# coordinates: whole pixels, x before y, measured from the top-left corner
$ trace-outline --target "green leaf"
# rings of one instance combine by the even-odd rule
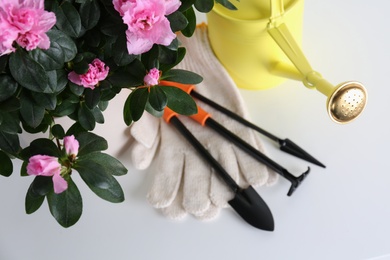
[[[174,111],[180,114],[187,115],[192,115],[197,113],[197,107],[195,102],[191,96],[184,91],[176,87],[167,86],[163,86],[165,87],[161,87],[167,96],[168,100],[168,102],[167,106]]]
[[[0,175],[8,177],[13,173],[13,165],[11,160],[7,154],[2,151],[0,151]]]
[[[170,70],[182,61],[186,53],[186,49],[184,47],[180,47],[175,53],[176,53],[176,56],[174,61],[168,64],[160,63],[160,69],[163,73],[164,74],[165,72]]]
[[[170,23],[171,30],[174,32],[179,31],[187,27],[188,24],[188,20],[187,20],[185,15],[179,11],[177,11],[171,14],[167,17]]]
[[[85,29],[89,30],[96,26],[99,21],[100,17],[100,10],[99,6],[98,1],[84,1],[81,5],[79,10],[82,24]]]
[[[21,149],[20,146],[19,138],[17,134],[12,134],[1,131],[0,132],[0,149],[3,150],[3,151],[13,155],[17,154],[20,149]]]
[[[56,12],[55,14],[56,14],[57,21],[56,25],[60,30],[64,32],[71,37],[73,37],[77,38],[79,35],[81,31],[82,26],[81,25],[81,19],[79,14],[77,10],[70,2],[66,1],[64,1]]]
[[[193,34],[196,28],[196,15],[193,8],[192,7],[183,12],[183,13],[185,17],[186,17],[188,21],[188,25],[182,30],[181,31],[185,37],[191,37]]]
[[[85,160],[92,161],[100,166],[100,168],[104,168],[105,172],[111,175],[120,176],[124,175],[127,173],[127,169],[125,167],[120,161],[113,157],[107,154],[99,152],[93,152],[83,156],[79,156],[79,160]]]
[[[35,102],[35,104],[38,104],[42,107],[49,110],[53,110],[56,108],[57,102],[57,96],[54,94],[36,93],[35,92],[33,96],[32,96]]]
[[[113,45],[113,50],[112,52],[113,58],[115,62],[118,66],[124,66],[131,63],[131,62],[135,60],[137,56],[135,55],[131,55],[128,53],[126,36],[124,33],[119,35],[116,41]]]
[[[92,109],[92,112],[94,116],[96,122],[102,124],[105,122],[103,114],[97,105],[96,107]]]
[[[7,75],[0,75],[0,102],[4,101],[12,96],[16,91],[18,87],[18,85],[16,81],[12,79],[13,78]]]
[[[127,98],[124,105],[123,110],[123,117],[125,124],[129,126],[133,121],[133,118],[132,118],[130,105],[131,101],[131,95],[134,93],[132,92]]]
[[[45,112],[45,108],[38,104],[34,101],[29,93],[23,92],[20,98],[21,102],[20,112],[22,117],[25,121],[30,127],[34,128],[41,124],[42,121],[44,117]]]
[[[63,128],[60,124],[56,124],[52,126],[51,131],[52,134],[55,138],[62,139],[65,137],[65,132]]]
[[[53,188],[52,178],[51,177],[43,176],[38,176],[36,177],[35,177],[28,190],[26,195],[25,202],[25,210],[27,214],[31,214],[35,212],[35,211],[39,209],[43,202],[45,197]]]
[[[77,106],[78,105],[68,100],[65,100],[58,104],[56,108],[52,113],[55,116],[60,117],[69,115],[76,111]]]
[[[61,152],[59,149],[52,140],[45,138],[40,138],[33,140],[30,145],[30,149],[29,151],[31,155],[36,155],[38,154],[51,156],[55,157],[59,157],[61,156]]]
[[[131,115],[133,121],[138,121],[141,117],[145,109],[146,104],[148,100],[149,92],[148,93],[148,88],[138,88],[136,89],[135,89],[130,97],[130,102],[129,106]]]
[[[89,62],[84,59],[79,62],[75,62],[73,66],[73,69],[76,74],[82,75],[88,72],[89,68]]]
[[[9,55],[2,55],[4,56],[0,56],[0,72],[4,72],[5,69],[8,63],[8,61]]]
[[[164,74],[161,78],[162,79],[169,81],[171,81],[186,84],[198,84],[203,81],[203,78],[199,75],[193,72],[179,69],[172,69]]]
[[[47,32],[48,37],[49,36],[51,43],[50,48],[45,52],[48,56],[50,52],[51,53],[51,49],[60,50],[62,54],[63,52],[64,58],[64,62],[67,62],[73,60],[77,53],[77,48],[75,43],[70,37],[60,30],[53,29]],[[50,56],[53,56],[53,54],[50,54]]]
[[[166,95],[161,86],[154,86],[150,88],[149,98],[149,102],[153,109],[158,111],[162,111],[165,107],[167,104],[168,100]]]
[[[11,134],[15,134],[23,132],[20,126],[20,121],[18,116],[16,113],[4,112],[0,111],[0,116],[2,119],[0,125],[0,131],[2,131]]]
[[[146,73],[146,70],[142,63],[139,59],[135,59],[131,64],[127,66],[117,70],[109,77],[107,79],[113,86],[122,87],[120,88],[127,87],[125,88],[133,87],[137,87],[143,85],[143,79]]]
[[[194,5],[196,9],[200,12],[207,13],[211,11],[214,5],[214,0],[196,0]]]
[[[158,111],[153,108],[150,104],[149,102],[148,102],[145,108],[145,112],[146,111],[152,115],[159,118],[160,117],[162,117],[164,113],[164,111]]]
[[[48,192],[47,199],[50,211],[52,215],[57,221],[60,225],[66,228],[71,226],[75,224],[80,218],[82,214],[82,209],[83,207],[81,194],[71,178],[67,180],[68,182],[68,189],[63,192],[59,194],[54,193],[54,191]]]
[[[28,89],[37,92],[45,92],[48,87],[49,81],[48,76],[42,65],[37,62],[33,59],[22,49],[18,49],[16,52],[11,54],[9,62],[10,71],[13,77],[19,84]]]
[[[88,88],[88,89],[85,90],[85,102],[87,106],[90,109],[94,109],[92,108],[96,107],[100,100],[101,94],[100,89],[98,88],[93,89],[93,90]]]
[[[51,38],[50,44],[50,48],[46,50],[44,49],[37,48],[34,50],[30,52],[31,57],[44,67],[46,71],[47,70],[60,69],[64,66],[65,58],[65,54],[62,49],[58,41],[53,41]]]
[[[218,3],[222,5],[226,8],[230,10],[237,10],[237,7],[232,4],[229,0],[214,0]]]
[[[93,161],[88,159],[84,160],[79,159],[74,167],[78,172],[83,180],[94,193],[103,199],[111,202],[118,203],[124,201],[124,194],[122,188],[114,177],[106,171],[106,169],[101,167],[101,165],[96,163]]]
[[[182,12],[186,10],[191,7],[192,7],[192,6],[195,2],[197,0],[181,0],[181,4],[179,8],[179,11],[183,11]]]
[[[98,151],[106,150],[108,147],[107,141],[103,138],[95,134],[88,132],[83,132],[81,133],[80,133],[75,136],[79,143],[79,149],[78,156],[80,157],[87,154]],[[66,134],[69,135],[69,133]]]
[[[92,130],[94,129],[96,124],[95,119],[92,112],[91,111],[87,106],[85,102],[81,102],[78,110],[77,117],[80,124],[84,129],[88,130]]]

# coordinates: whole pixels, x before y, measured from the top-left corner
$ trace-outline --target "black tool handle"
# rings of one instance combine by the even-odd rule
[[[209,105],[214,108],[235,120],[241,123],[246,126],[251,128],[266,136],[272,140],[276,142],[282,141],[281,140],[281,139],[272,134],[256,125],[250,122],[239,115],[228,109],[224,107],[209,99],[204,96],[193,90],[192,90],[190,94],[194,97]]]
[[[238,185],[237,184],[221,165],[215,159],[208,151],[184,125],[176,116],[173,116],[170,120],[169,122],[176,127],[179,131],[192,145],[201,155],[207,162],[209,162],[219,175],[225,182],[233,191],[235,193],[240,189]]]

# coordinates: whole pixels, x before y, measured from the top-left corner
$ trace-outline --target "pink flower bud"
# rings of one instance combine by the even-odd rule
[[[75,139],[74,135],[70,135],[72,136],[68,136],[64,137],[64,145],[66,153],[69,155],[77,156],[79,148],[79,142]]]
[[[73,71],[68,74],[68,78],[72,83],[88,88],[94,89],[96,85],[107,77],[109,71],[109,67],[105,65],[105,63],[98,59],[94,59],[89,65],[89,67],[88,71],[84,74],[80,75],[76,73]]]
[[[160,71],[156,68],[152,68],[144,78],[144,82],[145,86],[153,86],[158,84],[158,81],[160,77]]]

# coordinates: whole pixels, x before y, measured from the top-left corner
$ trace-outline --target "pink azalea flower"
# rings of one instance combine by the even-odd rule
[[[53,184],[54,188],[54,192],[58,194],[66,190],[68,186],[67,181],[60,175],[61,171],[61,166],[59,162],[58,163],[58,158],[46,155],[35,155],[29,158],[29,162],[27,166],[27,172],[29,175],[42,176],[52,176]]]
[[[144,78],[144,82],[145,86],[153,86],[158,84],[158,81],[160,77],[160,71],[156,68],[152,68]]]
[[[113,0],[114,7],[121,15],[124,22],[128,27],[126,32],[127,42],[127,47],[129,54],[134,54],[136,55],[144,53],[150,50],[154,44],[159,44],[167,46],[176,38],[176,35],[171,31],[170,24],[166,16],[167,15],[172,13],[178,9],[181,3],[179,0]]]
[[[74,135],[70,135],[72,136],[68,136],[64,137],[64,144],[65,150],[68,155],[77,156],[79,148],[79,142],[75,139]]]
[[[0,3],[0,28],[1,32],[0,39],[0,55],[8,54],[15,51],[13,44],[15,41],[22,47],[28,50],[32,50],[38,47],[44,49],[48,49],[50,46],[50,41],[46,34],[46,33],[57,22],[54,13],[45,11],[44,8],[44,0],[2,0]]]
[[[87,72],[84,74],[80,75],[76,73],[73,71],[68,74],[68,79],[75,84],[88,88],[94,89],[96,85],[107,77],[109,71],[109,67],[105,65],[105,63],[98,59],[94,59],[90,65],[89,63],[89,68]]]

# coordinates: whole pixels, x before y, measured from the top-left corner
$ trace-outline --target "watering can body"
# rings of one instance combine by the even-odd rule
[[[215,54],[227,70],[239,88],[247,89],[267,89],[281,84],[287,78],[271,73],[272,69],[279,63],[291,63],[286,55],[279,47],[266,30],[270,20],[271,12],[270,0],[246,0],[234,2],[238,10],[229,10],[220,5],[215,5],[212,11],[207,14],[209,37],[210,43]],[[284,9],[283,20],[287,25],[299,45],[302,37],[302,29],[304,2],[303,0],[283,0]]]

